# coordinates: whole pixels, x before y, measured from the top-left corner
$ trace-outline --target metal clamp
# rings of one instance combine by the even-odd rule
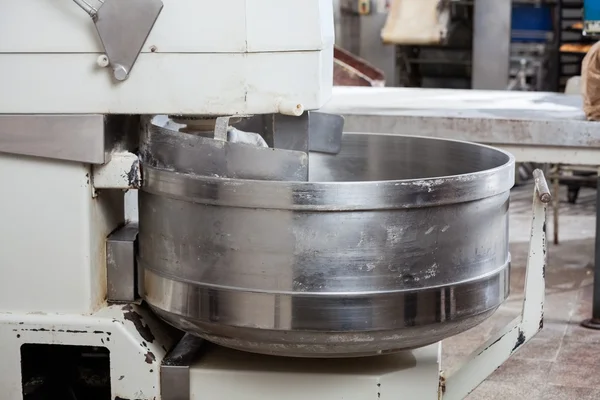
[[[90,15],[95,25],[107,56],[108,62],[99,62],[100,66],[112,66],[114,78],[118,81],[123,81],[127,79],[154,25],[163,7],[162,0],[72,0]]]
[[[535,183],[533,202],[533,211],[530,242],[526,273],[524,297],[521,315],[516,318],[503,329],[494,335],[478,349],[474,351],[460,367],[445,379],[444,383],[440,385],[440,399],[449,400],[458,400],[463,399],[477,387],[516,351],[540,331],[543,326],[543,306],[545,294],[545,269],[547,256],[546,247],[546,211],[547,205],[551,200],[551,195],[542,171],[538,169],[533,172]]]

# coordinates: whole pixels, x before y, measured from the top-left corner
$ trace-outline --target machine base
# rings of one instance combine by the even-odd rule
[[[75,357],[87,358],[109,357],[106,364],[109,371],[110,392],[111,399],[160,399],[160,368],[163,358],[174,342],[172,336],[168,334],[164,324],[142,307],[134,305],[110,305],[91,315],[69,315],[34,313],[0,313],[0,334],[3,345],[0,351],[0,383],[2,387],[1,399],[24,399],[24,391],[28,393],[36,390],[36,386],[51,386],[49,380],[56,379],[64,383],[68,379],[79,380],[65,376],[60,369],[66,349],[81,349]],[[32,376],[22,376],[32,374],[27,369],[27,364],[49,366],[46,376],[43,371],[35,371]],[[76,370],[80,380],[102,379],[96,375],[84,375],[85,366]],[[36,345],[35,351],[27,352],[27,345]],[[39,388],[43,392],[47,388]],[[28,381],[35,381],[34,385]]]
[[[273,399],[304,400],[308,398],[342,400],[392,398],[434,400],[438,398],[440,367],[441,341],[426,347],[394,354],[365,358],[343,359],[293,359],[242,352],[206,343],[206,347],[202,356],[197,358],[189,367],[190,381],[190,399],[223,399],[268,400]],[[170,387],[163,387],[163,396],[168,396]]]

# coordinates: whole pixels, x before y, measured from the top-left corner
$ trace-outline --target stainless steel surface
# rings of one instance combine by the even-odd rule
[[[92,17],[96,14],[98,8],[102,5],[103,1],[104,0],[73,0],[75,4],[76,4]]]
[[[570,120],[587,120],[583,108],[583,98],[579,95],[569,95],[560,93],[487,90],[397,88],[334,87],[332,99],[319,110],[325,112],[346,115],[363,115],[393,118],[397,116],[410,116],[443,118],[456,117],[482,119],[530,119],[555,121],[559,119]]]
[[[423,136],[470,141],[493,145],[505,145],[563,147],[600,148],[600,127],[596,122],[562,119],[549,120],[533,119],[494,118],[471,117],[467,118],[438,116],[440,117],[399,115],[366,111],[360,112],[344,113],[346,130],[354,132],[378,132],[392,134]]]
[[[509,82],[509,68],[511,37],[511,23],[512,1],[478,0],[474,2],[473,30],[472,65],[472,89],[482,89],[505,90]]]
[[[310,115],[307,111],[300,116],[292,116],[280,114],[271,114],[267,116],[266,135],[265,139],[268,143],[272,143],[272,147],[278,149],[301,151],[307,153],[309,152],[309,145]]]
[[[280,149],[292,150],[305,152],[309,151],[336,154],[341,150],[341,137],[344,127],[344,119],[340,115],[309,111],[298,117],[276,114],[257,115],[247,118],[242,118],[230,125],[243,131],[254,132],[261,134],[268,146]],[[224,118],[218,118],[215,133],[215,138],[224,137],[223,128]]]
[[[553,93],[495,91],[418,89],[406,88],[334,88],[334,96],[322,111],[344,115],[345,121],[345,130],[351,132],[372,132],[407,135],[420,135],[441,138],[469,141],[496,146],[513,154],[518,162],[554,163],[584,165],[597,165],[600,149],[600,124],[586,120],[582,108],[582,96]]]
[[[344,118],[340,115],[315,112],[309,112],[309,147],[310,151],[332,154],[338,154],[341,150],[341,145],[344,126]]]
[[[155,117],[144,131],[140,150],[142,158],[146,165],[157,166],[184,173],[193,173],[228,178],[306,181],[308,177],[308,155],[304,152],[267,148],[227,142],[212,139],[189,133],[178,131],[176,126],[170,126],[169,122]]]
[[[190,400],[190,366],[194,361],[200,352],[203,346],[203,340],[187,333],[172,350],[168,354],[163,361],[161,368],[160,380],[161,382],[161,400]]]
[[[140,284],[145,299],[162,318],[177,327],[223,345],[256,352],[294,356],[327,357],[377,354],[429,344],[474,326],[489,316],[508,295],[508,195],[515,178],[512,156],[492,148],[463,142],[401,136],[358,134],[344,134],[342,151],[337,155],[311,154],[310,182],[282,182],[216,178],[192,173],[181,174],[144,164],[144,186],[140,194],[140,224],[139,247]]]
[[[150,32],[163,7],[162,0],[129,0],[124,2],[119,0],[110,0],[98,1],[99,6],[95,7],[87,1],[77,0],[77,4],[91,15],[113,70],[113,75],[118,82],[127,79]]]
[[[118,139],[126,134],[128,129],[122,122],[123,118],[117,117],[111,117],[107,118],[101,115],[18,115],[0,114],[0,152],[82,162],[94,164],[103,164],[110,160],[110,151]]]
[[[107,270],[107,298],[109,302],[130,302],[135,301],[137,297],[136,264],[135,256],[136,250],[136,241],[138,233],[138,223],[129,223],[109,235],[106,244]]]

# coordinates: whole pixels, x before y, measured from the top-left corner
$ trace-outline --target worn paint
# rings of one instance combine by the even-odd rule
[[[153,352],[149,351],[145,354],[145,362],[149,364],[152,364],[156,359],[156,357]]]
[[[440,373],[439,382],[439,390],[442,394],[446,392],[446,379],[443,373],[444,372]]]
[[[129,321],[133,323],[136,329],[142,338],[147,342],[152,343],[155,339],[154,335],[153,335],[149,326],[143,322],[141,315],[134,311],[132,305],[127,305],[123,307],[124,313],[124,319]]]
[[[503,336],[501,336],[498,338],[488,346],[483,349],[482,351],[477,354],[477,356],[479,356],[486,352],[487,350],[491,348],[497,343],[505,337]]]
[[[511,352],[511,353],[517,350],[520,346],[524,344],[526,340],[524,333],[520,328],[519,330],[517,340]]]
[[[142,182],[140,164],[139,159],[136,159],[132,164],[130,169],[127,173],[127,179],[129,187],[137,189],[141,188],[141,180]]]

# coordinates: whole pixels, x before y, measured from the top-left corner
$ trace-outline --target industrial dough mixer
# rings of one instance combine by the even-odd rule
[[[378,354],[430,344],[467,329],[487,318],[508,296],[508,195],[515,178],[513,157],[501,151],[476,144],[433,139],[384,135],[344,134],[339,154],[308,153],[308,182],[270,176],[277,164],[267,165],[268,178],[262,179],[246,165],[257,166],[256,158],[282,151],[274,148],[255,148],[255,154],[244,153],[239,164],[244,170],[232,171],[230,166],[236,162],[235,146],[250,145],[223,142],[166,127],[150,122],[142,143],[143,188],[140,197],[139,267],[144,276],[140,284],[145,299],[159,316],[177,327],[229,347],[270,354],[318,357]],[[209,169],[205,166],[206,152],[229,154],[228,168]],[[231,151],[221,150],[219,145],[231,147]]]
[[[489,317],[509,294],[508,195],[514,181],[514,159],[509,153],[477,144],[413,136],[343,133],[343,118],[318,111],[331,95],[333,62],[333,12],[330,0],[230,0],[226,2],[176,0],[120,0],[88,1],[0,0],[0,137],[1,228],[0,333],[3,338],[0,399],[38,398],[148,399],[397,398],[461,399],[540,329],[544,286],[544,213],[549,194],[542,174],[537,172],[526,302],[521,316],[483,346],[463,368],[447,378],[440,365],[441,340],[471,328]]]

